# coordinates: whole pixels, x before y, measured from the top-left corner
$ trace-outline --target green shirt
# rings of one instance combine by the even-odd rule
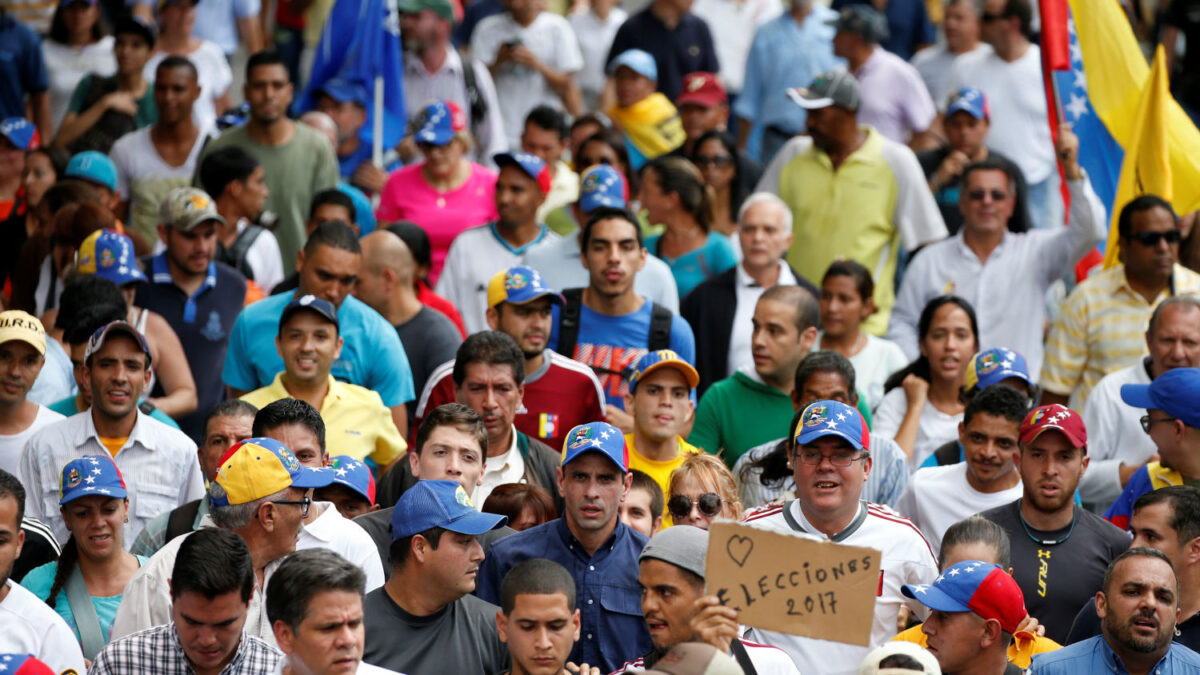
[[[149,82],[146,91],[141,98],[136,99],[137,109],[134,119],[138,129],[157,123],[157,110],[153,96],[153,84]],[[93,73],[85,76],[76,87],[68,103],[68,113],[79,114],[85,112],[84,104],[93,85],[98,80],[105,79]]]

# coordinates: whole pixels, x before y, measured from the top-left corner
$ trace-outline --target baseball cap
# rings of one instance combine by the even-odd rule
[[[128,496],[126,486],[120,471],[110,456],[96,455],[86,455],[68,462],[62,469],[60,479],[60,506],[82,497],[99,495],[117,498],[124,498]]]
[[[214,200],[205,191],[191,187],[179,187],[171,190],[161,204],[159,210],[159,221],[162,225],[187,232],[206,222],[215,221],[222,225],[226,224],[224,218],[217,212]]]
[[[1200,368],[1175,368],[1167,371],[1156,378],[1149,384],[1123,384],[1120,391],[1122,401],[1135,408],[1152,409],[1160,409],[1191,427],[1200,427],[1200,410],[1197,406],[1197,402],[1200,398]]]
[[[837,106],[857,111],[862,103],[861,90],[857,80],[850,74],[844,71],[834,70],[819,74],[808,87],[787,89],[787,96],[798,105],[806,109],[817,109],[833,106]]]
[[[856,449],[869,451],[869,432],[865,421],[856,408],[837,401],[829,400],[821,400],[809,404],[804,410],[793,433],[796,445],[804,445],[827,436],[835,436],[845,439]]]
[[[121,17],[116,20],[113,35],[126,34],[133,34],[137,35],[147,42],[152,49],[156,42],[156,28],[143,19],[130,14]]]
[[[398,4],[398,12],[405,14],[414,14],[426,9],[431,10],[443,18],[453,22],[457,20],[456,14],[452,5],[448,0],[400,0]]]
[[[608,74],[613,75],[620,67],[624,66],[649,79],[657,81],[658,77],[657,63],[653,55],[641,49],[629,49],[618,55],[610,64],[607,70]]]
[[[19,150],[28,151],[40,147],[40,136],[35,125],[21,117],[10,117],[0,122],[0,134],[6,138]]]
[[[331,458],[329,462],[329,468],[334,474],[332,484],[340,484],[352,490],[367,500],[370,505],[375,505],[376,485],[372,473],[366,464],[348,455],[339,455]]]
[[[428,105],[423,109],[419,118],[418,128],[414,135],[415,141],[419,143],[427,143],[438,146],[447,145],[466,125],[465,118],[460,108],[454,102],[438,100]]]
[[[859,35],[870,44],[877,44],[888,38],[889,32],[887,20],[884,15],[869,5],[863,4],[856,4],[845,7],[841,10],[837,18],[826,22],[838,30]]]
[[[507,516],[480,512],[475,508],[466,492],[458,482],[446,480],[422,480],[402,494],[392,514],[391,527],[393,541],[414,535],[437,527],[461,534],[476,536],[503,526],[507,523]]]
[[[579,204],[580,209],[586,214],[598,208],[603,207],[625,208],[628,200],[628,186],[622,173],[610,165],[600,164],[588,168],[581,177]]]
[[[574,427],[567,435],[564,441],[561,465],[566,465],[586,452],[599,452],[606,456],[624,472],[628,470],[628,452],[623,434],[615,427],[604,422],[592,422]]]
[[[147,358],[147,366],[151,363],[152,355],[144,337],[134,326],[122,320],[112,322],[99,328],[89,339],[85,350],[84,363],[90,365],[91,357],[100,350],[109,338],[117,334],[125,335],[133,339],[138,345]]]
[[[538,184],[539,188],[543,195],[548,194],[551,187],[552,178],[549,167],[538,157],[530,153],[520,152],[504,152],[493,155],[493,160],[499,169],[508,166],[514,166],[520,169]]]
[[[743,669],[728,655],[706,643],[696,642],[683,642],[675,645],[655,663],[652,669],[645,671],[647,675],[661,674],[670,675],[743,675]]]
[[[1061,431],[1075,447],[1083,447],[1086,452],[1087,442],[1087,437],[1085,425],[1080,415],[1069,408],[1060,404],[1053,404],[1039,407],[1029,412],[1021,424],[1019,437],[1022,443],[1029,443],[1046,431],[1051,429]]]
[[[366,91],[359,83],[350,81],[340,77],[336,77],[326,81],[318,90],[318,93],[323,93],[339,103],[352,102],[365,105],[368,99]]]
[[[147,277],[138,266],[132,240],[127,236],[114,230],[102,229],[91,233],[81,244],[76,255],[76,271],[85,274],[93,274],[99,277],[113,282],[119,286],[136,281],[145,281]]]
[[[964,377],[964,387],[968,391],[975,387],[981,390],[1015,376],[1031,386],[1036,386],[1029,375],[1026,359],[1015,351],[1003,348],[994,348],[978,352],[968,364]]]
[[[284,308],[279,323],[280,330],[292,316],[301,311],[312,311],[336,326],[340,326],[336,308],[328,301],[310,294],[293,298]]]
[[[55,675],[55,671],[39,659],[30,654],[0,654],[0,664],[6,665],[5,673],[9,675]]]
[[[547,286],[541,274],[532,268],[525,266],[514,266],[499,272],[492,277],[487,286],[487,295],[488,307],[494,307],[503,302],[514,304],[525,304],[549,295],[552,304],[563,305],[565,301],[561,295]]]
[[[861,663],[857,675],[913,675],[919,673],[926,675],[941,675],[941,669],[934,655],[917,643],[900,640],[896,640],[882,644],[870,652]],[[922,670],[916,672],[910,668],[881,667],[880,663],[891,656],[903,655],[910,657],[922,666]]]
[[[64,177],[78,178],[107,188],[113,192],[117,192],[117,169],[111,159],[106,155],[97,151],[88,150],[72,156],[64,173]]]
[[[932,584],[906,584],[902,586],[902,593],[932,609],[945,612],[972,612],[985,619],[997,619],[1004,630],[1013,634],[1027,615],[1021,590],[1015,580],[999,565],[977,560],[968,560],[956,564],[943,571]]]
[[[0,313],[0,344],[12,341],[22,341],[34,347],[43,356],[46,350],[46,340],[44,326],[38,318],[21,310],[7,310]]]
[[[256,437],[243,440],[231,447],[221,459],[214,481],[224,489],[225,497],[218,499],[210,496],[211,506],[218,507],[248,503],[277,493],[289,487],[305,489],[324,487],[333,482],[334,472],[326,468],[316,469],[303,466],[288,448],[274,438]]]
[[[728,102],[728,96],[724,87],[720,82],[716,74],[705,72],[694,72],[684,76],[682,83],[682,93],[677,97],[675,104],[677,108],[689,104],[710,108]]]
[[[961,111],[966,112],[974,118],[981,120],[990,118],[990,110],[986,96],[982,90],[970,87],[962,87],[951,94],[948,100],[945,116],[949,117],[953,113]]]
[[[647,353],[637,360],[627,374],[630,392],[634,391],[641,379],[658,369],[666,367],[676,369],[682,373],[690,388],[695,388],[699,382],[699,375],[694,367],[678,355],[674,350],[664,349]]]
[[[702,578],[705,578],[705,566],[709,537],[708,531],[691,525],[677,525],[658,531],[643,549],[638,558],[639,563],[647,559],[655,559],[664,561],[693,573]]]

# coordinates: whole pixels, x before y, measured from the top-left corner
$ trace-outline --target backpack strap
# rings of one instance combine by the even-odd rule
[[[168,516],[165,543],[179,536],[193,531],[193,526],[200,507],[200,500],[197,499],[173,509]]]
[[[757,675],[757,672],[746,648],[740,639],[734,638],[731,642],[731,653],[746,675]]]
[[[565,302],[560,311],[559,332],[558,343],[556,351],[567,358],[574,358],[574,353],[579,335],[583,288],[570,288],[562,291]]]
[[[82,649],[84,657],[90,660],[95,659],[97,654],[104,648],[105,644],[99,620],[88,589],[77,564],[66,579],[65,590],[80,636]]]
[[[652,313],[648,337],[647,349],[652,352],[670,348],[670,337],[673,314],[670,309],[647,300],[652,306]]]
[[[488,111],[488,104],[479,88],[475,67],[475,62],[473,58],[456,49],[462,63],[464,86],[471,118],[470,123],[472,135],[477,139],[481,138],[477,131]]]
[[[232,260],[231,264],[249,280],[254,281],[253,272],[246,259],[247,254],[249,250],[266,229],[258,225],[250,224],[238,236],[232,246],[227,252],[228,258]]]

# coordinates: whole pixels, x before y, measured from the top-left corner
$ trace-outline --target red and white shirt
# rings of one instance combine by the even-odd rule
[[[787,653],[778,647],[753,642],[743,639],[741,641],[758,675],[800,675],[800,672]],[[624,673],[638,673],[647,671],[643,658],[639,657],[635,660],[626,663],[610,675],[616,675]]]
[[[788,653],[797,666],[807,672],[819,672],[825,675],[854,675],[870,649],[891,639],[896,633],[900,605],[906,603],[922,619],[928,612],[925,607],[904,597],[900,588],[906,584],[930,584],[938,575],[936,555],[917,527],[888,507],[861,501],[858,514],[847,528],[831,537],[821,532],[806,519],[797,499],[781,505],[767,505],[748,511],[742,519],[745,523],[786,533],[803,534],[848,545],[874,548],[881,553],[881,579],[871,634],[871,645],[866,647],[751,628],[746,635],[756,641],[777,646]]]

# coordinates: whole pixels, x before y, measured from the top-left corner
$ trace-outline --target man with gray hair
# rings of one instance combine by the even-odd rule
[[[739,210],[737,232],[743,259],[738,266],[703,282],[683,299],[680,312],[697,334],[707,336],[696,344],[696,366],[701,376],[697,393],[700,397],[716,381],[754,364],[751,347],[752,317],[756,303],[765,290],[774,286],[802,286],[818,297],[817,288],[782,260],[792,243],[792,212],[777,195],[767,192],[756,192],[747,198]]]

